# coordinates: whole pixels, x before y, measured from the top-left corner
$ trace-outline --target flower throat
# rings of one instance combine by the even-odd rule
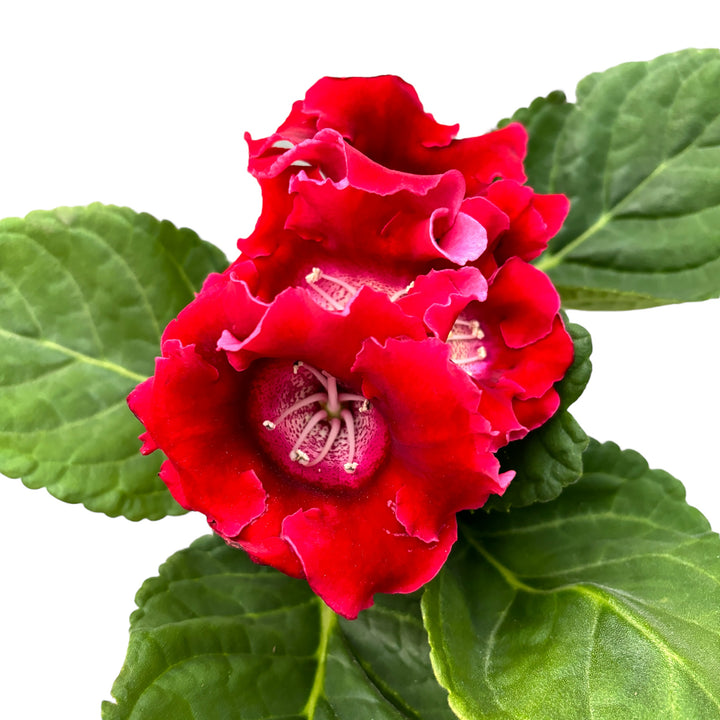
[[[333,375],[301,361],[293,363],[274,361],[262,368],[254,378],[251,394],[251,409],[259,443],[275,463],[297,480],[325,487],[357,487],[374,472],[384,457],[388,434],[381,416],[365,397],[342,387]]]

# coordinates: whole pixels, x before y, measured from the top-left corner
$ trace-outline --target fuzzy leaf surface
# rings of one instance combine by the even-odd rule
[[[243,551],[228,547],[219,538],[207,535],[173,556],[160,568],[160,575],[145,582],[136,598],[139,608],[132,616],[128,656],[112,691],[115,702],[103,702],[103,720],[123,720],[166,717],[178,720],[216,720],[221,717],[242,720],[368,720],[453,720],[446,695],[433,676],[418,596],[378,596],[376,604],[354,621],[341,620],[314,595],[304,581],[292,579],[270,568],[254,565]]]
[[[125,208],[97,205],[32,212],[25,219],[11,218],[0,222],[0,471],[9,477],[20,477],[29,488],[46,488],[54,497],[114,516],[123,515],[133,520],[183,513],[157,476],[161,457],[141,457],[137,437],[143,429],[127,407],[125,399],[130,389],[153,373],[161,335],[166,324],[192,299],[209,272],[222,270],[228,262],[217,248],[200,240],[194,232]]]
[[[720,540],[700,513],[686,504],[682,484],[663,471],[651,470],[639,454],[592,441],[585,454],[583,477],[553,501],[503,514],[475,515],[464,523],[462,537],[444,569],[428,587],[422,601],[436,675],[449,692],[451,705],[460,718],[483,720],[656,720],[660,718],[720,718]]]
[[[565,225],[536,263],[553,279],[567,308],[619,310],[706,299],[720,295],[720,92],[720,52],[716,50],[686,50],[645,62],[627,63],[587,77],[578,85],[576,104],[567,103],[559,92],[538,100],[512,117],[527,125],[530,137],[527,167],[529,182],[538,192],[565,193],[571,200],[571,210]]]

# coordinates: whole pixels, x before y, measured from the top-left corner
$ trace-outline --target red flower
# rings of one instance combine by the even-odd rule
[[[267,306],[249,296],[245,283],[230,273],[210,277],[199,296],[165,331],[155,375],[132,391],[129,405],[146,426],[144,452],[160,447],[168,457],[161,475],[182,505],[205,513],[215,531],[258,561],[271,564],[292,575],[306,577],[315,591],[336,611],[350,618],[371,604],[374,592],[410,592],[429,580],[441,567],[456,536],[455,512],[482,505],[491,493],[501,492],[511,477],[499,475],[489,423],[476,412],[481,394],[465,372],[449,361],[450,346],[428,336],[420,320],[405,313],[383,293],[362,287],[341,312],[320,307],[309,289],[288,289]]]
[[[349,618],[370,605],[375,592],[411,592],[433,577],[442,565],[456,537],[456,512],[481,506],[491,493],[502,493],[513,473],[500,474],[494,451],[549,419],[559,405],[554,386],[572,361],[572,344],[559,315],[559,297],[547,277],[526,262],[539,254],[568,211],[563,196],[540,196],[522,184],[525,132],[518,124],[475,139],[453,140],[457,128],[440,125],[423,110],[412,88],[396,77],[319,81],[272,137],[250,143],[250,168],[263,188],[263,211],[253,236],[238,242],[243,254],[224,274],[211,276],[195,300],[165,330],[155,375],[130,394],[129,404],[145,425],[143,453],[160,448],[167,456],[161,475],[182,506],[203,512],[216,532],[258,561],[305,579],[330,607]]]

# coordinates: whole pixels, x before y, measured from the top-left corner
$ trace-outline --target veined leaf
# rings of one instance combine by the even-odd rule
[[[208,272],[224,269],[227,262],[219,249],[200,240],[195,233],[123,208],[95,204],[85,207],[32,212],[24,219],[10,218],[0,222],[0,471],[34,488],[46,487],[53,495],[68,502],[81,502],[89,509],[136,519],[183,513],[157,476],[160,457],[141,457],[137,437],[143,429],[125,405],[128,392],[153,372],[153,358],[159,354],[159,338],[166,324],[195,296]]]
[[[526,123],[530,136],[527,167],[530,184],[539,192],[566,193],[572,202],[568,221],[536,263],[551,276],[568,308],[620,310],[707,299],[720,295],[720,71],[719,50],[686,50],[645,62],[624,64],[586,78],[578,85],[576,105],[566,103],[558,92],[517,112],[513,118]]]
[[[220,717],[247,720],[307,719],[312,720],[453,720],[445,692],[434,679],[417,596],[378,596],[376,604],[354,621],[341,620],[314,595],[306,583],[252,563],[243,551],[228,547],[219,538],[207,535],[173,556],[160,568],[160,576],[146,581],[136,597],[139,608],[132,616],[128,657],[112,691],[116,702],[103,702],[103,720],[124,720],[132,718],[172,718],[176,720],[215,720]]]
[[[639,454],[592,442],[585,454],[583,477],[553,501],[503,514],[475,515],[463,526],[463,536],[444,569],[426,590],[422,603],[436,674],[449,691],[451,704],[459,718],[490,720],[612,720],[674,718],[711,720],[720,717],[720,540],[699,512],[685,504],[683,486],[664,471],[650,470]]]

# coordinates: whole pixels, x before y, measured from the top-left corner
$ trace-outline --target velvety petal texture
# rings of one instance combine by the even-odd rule
[[[351,619],[372,604],[376,592],[412,592],[431,579],[444,563],[457,535],[456,512],[481,507],[491,494],[503,493],[514,473],[500,471],[496,451],[549,419],[560,404],[554,386],[572,362],[573,346],[559,313],[559,296],[546,276],[529,264],[559,229],[569,209],[564,196],[537,194],[524,184],[525,131],[518,123],[476,138],[456,139],[458,127],[440,124],[423,108],[414,89],[398,77],[324,78],[311,88],[273,135],[249,141],[249,169],[262,188],[263,208],[253,234],[238,241],[241,255],[224,274],[211,275],[198,295],[165,330],[154,376],[139,385],[127,400],[144,425],[142,453],[160,450],[167,456],[160,475],[181,506],[204,513],[214,531],[257,561],[303,579],[337,612]]]

